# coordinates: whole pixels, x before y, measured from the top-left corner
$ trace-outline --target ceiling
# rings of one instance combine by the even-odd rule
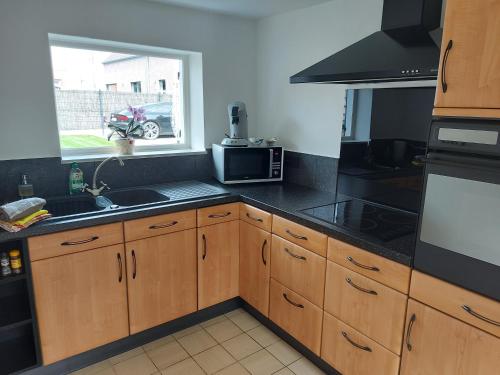
[[[323,3],[331,0],[152,0],[162,3],[207,10],[220,13],[237,15],[245,17],[257,18],[270,16],[275,14],[282,13]]]

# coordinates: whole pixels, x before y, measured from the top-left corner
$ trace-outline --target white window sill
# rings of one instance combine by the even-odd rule
[[[207,153],[206,149],[175,149],[177,150],[151,151],[137,151],[132,155],[119,155],[116,153],[104,153],[100,154],[78,155],[62,155],[61,158],[62,164],[69,164],[73,162],[86,162],[101,161],[109,157],[114,156],[118,156],[122,159],[129,159],[152,158],[161,157],[193,155],[201,155]]]

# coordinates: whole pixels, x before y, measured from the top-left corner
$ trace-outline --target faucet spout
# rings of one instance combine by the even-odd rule
[[[104,160],[97,166],[93,176],[92,185],[92,189],[89,189],[87,184],[86,183],[82,191],[87,191],[96,197],[100,195],[100,194],[104,188],[109,188],[105,183],[101,181],[102,186],[101,187],[97,187],[97,177],[100,170],[103,166],[105,164],[109,161],[113,160],[117,160],[122,168],[124,165],[124,163],[122,159],[116,156],[112,156]]]

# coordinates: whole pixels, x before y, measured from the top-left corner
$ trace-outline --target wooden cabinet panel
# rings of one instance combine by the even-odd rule
[[[410,299],[407,312],[407,326],[412,325],[406,330],[409,334],[403,347],[403,353],[401,369],[401,375],[427,375],[431,374],[448,375],[464,375],[497,374],[500,367],[500,339],[420,303]],[[410,351],[407,344],[411,345]]]
[[[317,355],[319,356],[320,352],[322,323],[322,310],[301,296],[287,288],[271,278],[270,289],[270,309],[269,316],[272,321],[285,330]]]
[[[229,299],[238,296],[239,292],[239,220],[198,228],[198,308],[202,309],[215,304]]]
[[[327,242],[327,236],[324,234],[311,229],[286,219],[273,215],[273,232],[283,238],[293,243],[297,244],[322,256],[326,256]]]
[[[123,228],[122,223],[115,223],[111,224],[97,226],[61,232],[40,236],[32,237],[28,239],[30,259],[34,261],[64,255],[97,248],[107,246],[123,243]]]
[[[401,353],[401,345],[403,336],[404,324],[407,301],[407,296],[370,279],[338,265],[328,260],[326,281],[325,310],[365,335],[369,337],[398,355]]]
[[[240,225],[240,258],[239,285],[240,297],[261,312],[263,315],[268,316],[269,308],[269,289],[271,262],[270,264],[271,234],[263,230],[241,220]]]
[[[321,357],[327,362],[344,375],[397,375],[399,367],[400,360],[398,356],[378,344],[327,313],[324,314],[322,347],[321,350]],[[438,373],[429,372],[428,375],[438,375]]]
[[[125,265],[125,256],[122,244],[33,262],[32,269],[35,300],[40,335],[43,363],[46,365],[120,339],[129,334]]]
[[[197,268],[196,229],[183,231],[127,243],[126,248],[130,332],[133,334],[169,321],[196,311],[197,307]]]
[[[323,307],[325,283],[325,278],[326,260],[325,258],[281,238],[273,234],[272,242],[271,259],[271,276],[285,286],[304,297],[321,308]]]
[[[272,229],[272,214],[254,207],[247,204],[241,203],[240,206],[240,219],[256,226],[270,233]]]
[[[197,210],[197,221],[198,227],[200,227],[239,219],[239,203],[230,203],[232,204],[227,204],[209,207],[203,208]]]
[[[329,237],[328,244],[328,259],[333,261],[340,265],[377,281],[381,283],[406,294],[408,293],[410,279],[411,269],[404,265],[395,262],[335,239]]]
[[[189,229],[196,228],[196,210],[191,210],[161,215],[153,216],[134,220],[126,221],[124,225],[125,241],[127,242],[149,237],[161,235]]]
[[[483,108],[500,108],[500,50],[499,46],[500,30],[500,0],[447,0],[441,51],[440,68],[435,104],[436,107]],[[447,91],[443,92],[442,86],[444,57],[450,40],[452,40],[452,47],[449,51],[445,67],[446,75]]]
[[[410,297],[426,304],[486,331],[500,338],[500,302],[495,301],[419,272],[413,271],[410,292]],[[482,316],[487,319],[481,319]]]

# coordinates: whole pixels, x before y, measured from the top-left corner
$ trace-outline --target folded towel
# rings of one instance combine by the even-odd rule
[[[0,228],[1,228],[9,232],[17,232],[23,229],[25,229],[34,224],[45,219],[52,217],[47,210],[40,210],[35,213],[28,216],[20,220],[14,222],[0,221]]]
[[[30,215],[42,209],[46,202],[43,198],[29,198],[10,203],[0,206],[0,220],[10,222],[18,220]]]

